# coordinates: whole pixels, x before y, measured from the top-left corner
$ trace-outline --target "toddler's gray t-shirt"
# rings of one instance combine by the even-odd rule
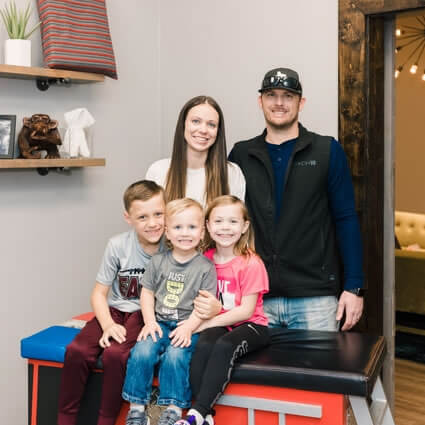
[[[147,267],[142,279],[142,286],[152,291],[155,295],[155,313],[158,321],[178,321],[187,319],[193,311],[193,302],[197,295],[200,289],[206,290],[215,296],[216,292],[217,282],[216,272],[214,264],[208,259],[200,253],[187,262],[183,263],[176,261],[172,254],[171,250],[164,253],[155,254]]]

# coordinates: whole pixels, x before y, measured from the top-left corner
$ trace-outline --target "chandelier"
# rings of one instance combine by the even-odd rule
[[[398,65],[395,71],[395,78],[398,78],[400,74],[408,63],[413,62],[409,69],[411,74],[416,74],[420,65],[425,48],[425,16],[416,16],[414,24],[410,25],[401,25],[401,27],[396,29],[395,33],[396,37],[396,44],[395,53],[399,54],[402,50],[406,58],[399,67]],[[421,78],[425,83],[425,61],[422,61],[422,66],[424,66],[424,70]]]

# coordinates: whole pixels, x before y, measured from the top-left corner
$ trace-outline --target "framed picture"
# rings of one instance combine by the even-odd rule
[[[12,159],[14,156],[15,136],[16,120],[16,115],[0,115],[0,159],[4,159],[7,158]]]

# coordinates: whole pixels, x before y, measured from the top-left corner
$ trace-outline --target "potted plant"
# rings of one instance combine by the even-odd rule
[[[32,12],[30,4],[29,2],[25,9],[18,10],[14,0],[11,0],[8,5],[7,2],[0,11],[1,16],[9,36],[9,39],[5,41],[4,47],[5,57],[5,64],[24,66],[31,66],[31,41],[28,39],[40,25],[41,22],[37,23],[32,29],[27,30],[28,22]]]

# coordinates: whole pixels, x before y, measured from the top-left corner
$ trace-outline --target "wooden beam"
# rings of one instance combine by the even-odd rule
[[[425,0],[355,0],[351,2],[357,8],[365,15],[372,15],[390,13],[396,13],[396,12],[412,10],[425,7]]]

